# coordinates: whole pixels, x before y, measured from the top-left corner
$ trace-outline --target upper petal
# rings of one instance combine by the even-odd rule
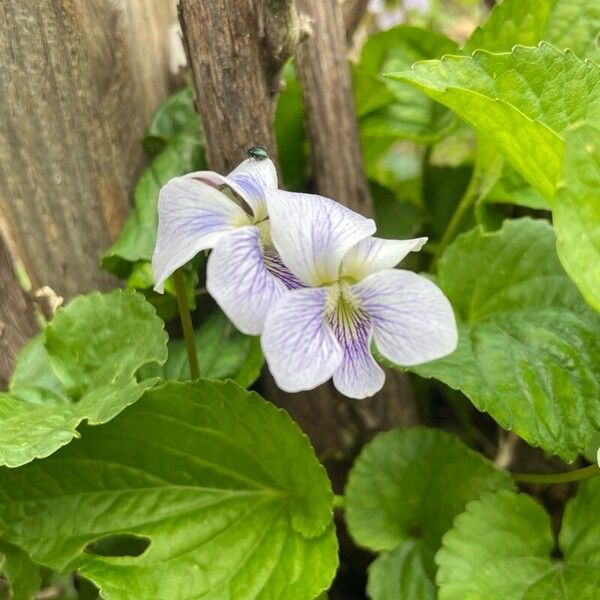
[[[342,263],[342,275],[351,277],[358,281],[375,272],[394,268],[409,252],[420,250],[427,241],[426,237],[404,240],[390,240],[374,237],[370,237],[361,241],[348,251]]]
[[[331,378],[334,372],[342,362],[342,350],[331,329],[325,321],[324,311],[326,298],[326,290],[322,288],[303,288],[286,292],[272,307],[267,317],[261,341],[264,354],[270,370],[278,386],[284,391],[291,392],[312,389]]]
[[[374,221],[366,218],[330,199],[322,196],[274,190],[267,190],[267,199],[272,239],[284,262],[306,285],[317,286],[335,281],[339,278],[340,265],[345,255],[354,245],[375,232],[376,228]]]
[[[363,307],[373,322],[375,344],[382,355],[399,365],[410,366],[440,358],[449,354],[457,348],[458,334],[454,314],[450,303],[438,286],[426,278],[409,271],[393,269],[374,273],[352,287],[353,292],[359,297]]]
[[[269,158],[261,160],[250,158],[244,161],[227,176],[222,175],[213,171],[200,171],[188,174],[187,176],[207,183],[213,186],[227,185],[247,204],[252,211],[255,223],[267,217],[267,209],[265,197],[266,189],[276,189],[278,184],[277,173],[273,163]]]
[[[298,286],[297,280],[270,254],[265,258],[260,242],[260,232],[257,227],[247,226],[236,230],[223,237],[212,251],[207,263],[207,290],[238,329],[246,334],[257,335],[261,333],[270,307],[286,290]]]
[[[186,176],[172,179],[160,189],[158,204],[158,226],[156,243],[152,259],[152,265],[155,282],[155,290],[162,293],[165,280],[178,268],[190,260],[200,251],[212,247],[223,233],[249,222],[247,216],[239,206],[216,188]]]

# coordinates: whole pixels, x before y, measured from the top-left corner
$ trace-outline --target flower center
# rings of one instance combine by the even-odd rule
[[[327,321],[332,328],[338,340],[345,346],[351,345],[353,341],[362,338],[368,327],[369,319],[362,307],[359,299],[352,291],[350,282],[343,279],[329,286],[326,297],[325,308],[325,317]]]

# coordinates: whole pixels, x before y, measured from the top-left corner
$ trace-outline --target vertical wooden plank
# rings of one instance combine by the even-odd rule
[[[28,273],[34,287],[49,286],[66,299],[79,292],[106,288],[116,283],[98,268],[100,256],[116,237],[129,210],[129,193],[144,158],[139,141],[152,111],[168,91],[168,30],[175,18],[173,0],[0,0],[0,91],[0,220]]]
[[[32,303],[19,285],[8,248],[0,235],[0,391],[6,388],[13,368],[16,354],[29,338],[35,334],[37,327]]]
[[[215,0],[208,2],[193,0],[181,0],[179,6],[180,18],[189,62],[193,75],[197,110],[201,116],[207,142],[206,149],[208,163],[211,169],[224,173],[232,169],[246,157],[246,148],[257,145],[266,147],[275,160],[277,155],[273,127],[275,100],[278,92],[280,67],[295,48],[299,35],[294,3],[290,0]]]

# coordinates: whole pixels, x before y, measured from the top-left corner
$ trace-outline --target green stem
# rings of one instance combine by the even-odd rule
[[[334,508],[345,508],[346,500],[345,502],[345,497],[342,495],[334,495],[333,504]]]
[[[577,481],[600,475],[600,467],[597,465],[591,465],[580,469],[568,472],[549,474],[513,473],[512,476],[515,481],[523,483],[550,484],[559,484]]]
[[[187,300],[183,278],[179,269],[173,274],[177,301],[187,352],[190,369],[191,378],[195,380],[200,378],[200,371],[196,346],[192,322]]]
[[[448,245],[453,241],[458,234],[468,211],[477,199],[479,188],[479,177],[477,165],[475,165],[469,184],[452,216],[444,233],[435,251],[431,264],[430,270],[434,270],[439,259]]]

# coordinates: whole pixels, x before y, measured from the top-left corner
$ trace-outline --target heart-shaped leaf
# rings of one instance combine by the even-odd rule
[[[0,528],[5,538],[27,550],[35,561],[61,571],[76,570],[101,588],[103,598],[123,600],[146,598],[233,600],[272,599],[311,600],[329,586],[337,565],[337,547],[332,519],[332,492],[325,472],[306,438],[286,413],[233,383],[202,381],[191,383],[171,382],[147,392],[142,399],[103,427],[85,428],[82,437],[48,458],[17,469],[0,469]],[[132,550],[117,553],[110,549],[125,539],[133,543]]]
[[[479,227],[458,238],[445,252],[439,264],[439,284],[451,301],[457,317],[459,332],[458,350],[446,358],[412,368],[422,376],[434,377],[466,394],[478,409],[488,412],[504,429],[512,429],[528,442],[571,462],[585,448],[592,435],[600,429],[600,318],[587,306],[559,263],[555,248],[555,236],[549,223],[540,220],[523,219],[506,222],[500,231],[487,235]]]
[[[447,56],[440,60],[425,61],[415,64],[410,71],[389,75],[390,78],[409,83],[433,99],[447,106],[468,123],[482,136],[495,145],[509,163],[527,179],[547,200],[552,201],[557,183],[561,174],[565,132],[570,125],[585,119],[592,121],[600,119],[600,66],[590,61],[583,62],[570,51],[560,51],[546,42],[535,48],[516,47],[511,53],[492,54],[486,51],[478,51],[472,56]]]
[[[72,440],[81,421],[85,419],[91,424],[105,423],[140,397],[144,390],[155,383],[155,378],[138,382],[135,376],[139,368],[148,363],[165,361],[167,337],[161,321],[150,304],[137,293],[117,291],[109,294],[96,293],[75,299],[65,308],[59,310],[42,335],[27,345],[18,360],[8,394],[0,394],[0,464],[16,467],[37,458],[47,456]]]
[[[359,545],[382,553],[370,567],[368,592],[373,600],[433,600],[436,594],[433,580],[435,572],[433,557],[440,544],[442,536],[450,527],[455,516],[463,511],[466,504],[486,491],[513,487],[511,478],[448,433],[419,427],[411,429],[395,430],[379,435],[365,447],[351,470],[346,491],[346,519],[350,534]]]
[[[488,494],[468,505],[466,511],[457,518],[453,527],[444,537],[442,547],[435,558],[439,566],[437,581],[440,587],[439,600],[504,600],[516,598],[524,600],[593,600],[597,598],[600,583],[600,477],[580,484],[578,495],[568,503],[558,543],[562,556],[560,560],[551,557],[555,545],[550,519],[542,507],[529,496],[506,491]]]

